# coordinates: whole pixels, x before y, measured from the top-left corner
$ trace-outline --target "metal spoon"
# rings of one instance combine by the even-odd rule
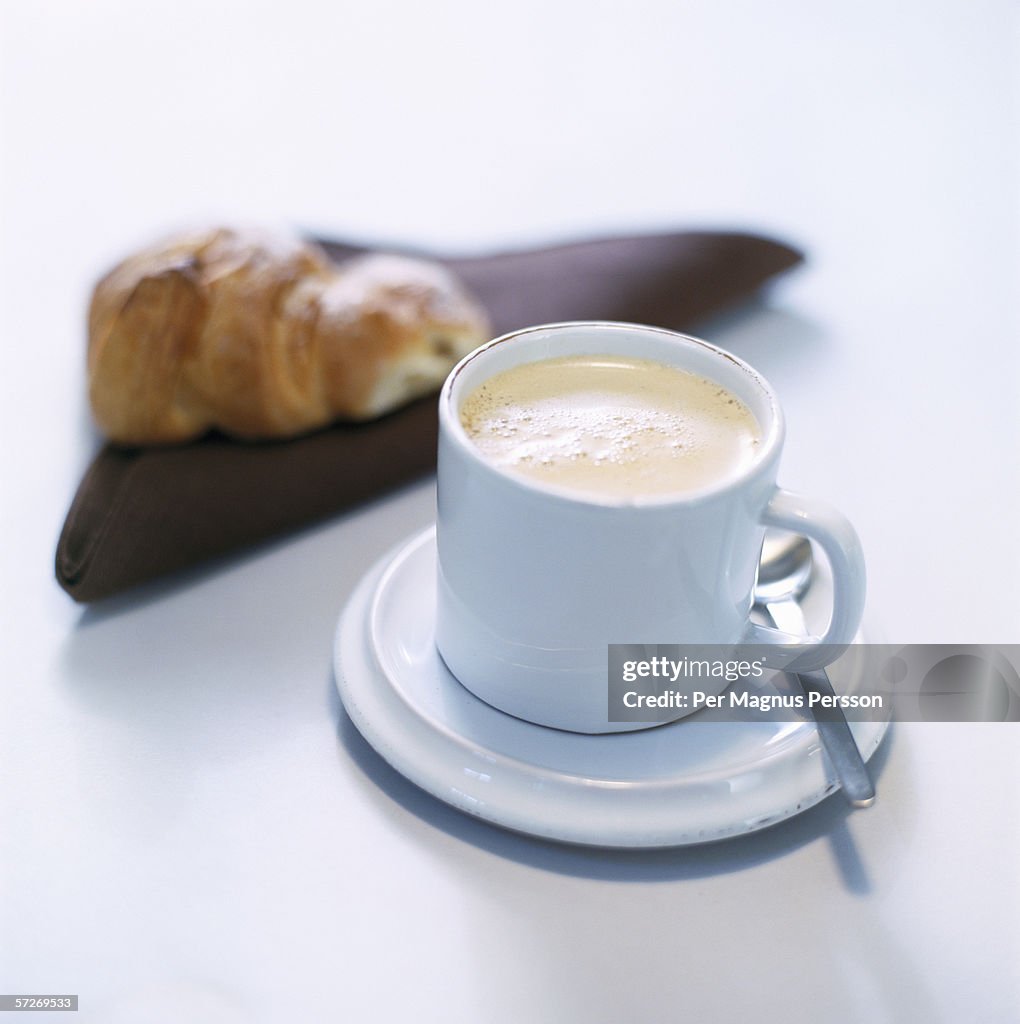
[[[810,583],[813,559],[810,542],[804,536],[769,530],[766,535],[755,593],[755,605],[766,614],[777,628],[792,634],[804,635],[809,632],[798,600]],[[822,710],[816,706],[812,709],[820,737],[847,800],[855,808],[868,808],[875,800],[875,788],[842,710],[837,707]],[[822,670],[795,676],[805,692],[815,691],[831,697],[834,693],[826,672]]]

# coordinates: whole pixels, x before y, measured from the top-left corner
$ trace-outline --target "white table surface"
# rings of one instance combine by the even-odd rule
[[[51,559],[63,514],[96,444],[83,402],[83,313],[92,281],[114,258],[168,228],[211,219],[288,225],[465,251],[640,229],[705,225],[773,231],[806,247],[811,262],[759,304],[702,332],[756,364],[777,386],[790,420],[782,483],[830,498],[855,521],[870,567],[869,620],[893,642],[1020,641],[1018,237],[1018,9],[1014,3],[633,3],[403,4],[46,2],[4,5],[0,32],[3,458],[0,730],[0,992],[78,992],[82,1022],[483,1021],[1016,1021],[1020,1015],[1020,733],[1011,725],[898,725],[880,756],[876,807],[850,815],[838,797],[772,831],[710,847],[640,854],[582,851],[506,834],[441,805],[398,777],[357,735],[336,699],[329,658],[335,618],[360,575],[385,549],[434,517],[431,481],[217,567],[83,610],[54,584]]]

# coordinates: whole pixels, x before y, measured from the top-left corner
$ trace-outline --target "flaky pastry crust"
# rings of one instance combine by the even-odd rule
[[[383,254],[366,255],[337,265],[316,245],[264,233],[221,228],[181,235],[127,257],[97,284],[90,305],[88,359],[89,397],[96,423],[112,441],[133,446],[189,441],[214,428],[234,437],[253,440],[293,437],[341,419],[362,420],[376,417],[438,387],[457,360],[488,337],[485,313],[445,268],[427,261]]]

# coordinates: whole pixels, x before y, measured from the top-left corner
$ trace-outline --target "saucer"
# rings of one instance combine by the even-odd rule
[[[457,809],[508,829],[558,841],[603,847],[652,848],[702,843],[759,830],[805,810],[839,788],[812,722],[684,720],[640,731],[594,735],[570,733],[525,722],[492,708],[465,689],[447,670],[434,645],[436,554],[434,526],[386,555],[357,586],[339,619],[334,646],[335,677],[342,701],[355,726],[382,757],[413,783]],[[850,724],[865,759],[876,751],[888,723],[863,721]]]

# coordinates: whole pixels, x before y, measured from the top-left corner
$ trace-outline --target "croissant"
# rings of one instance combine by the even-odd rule
[[[97,283],[89,310],[88,370],[90,403],[97,425],[113,441],[131,446],[190,441],[214,428],[242,440],[294,437],[340,419],[362,420],[378,416],[438,387],[457,360],[488,337],[485,313],[444,267],[421,260],[376,253],[336,265],[313,243],[254,232],[216,229],[179,236],[128,257]]]

